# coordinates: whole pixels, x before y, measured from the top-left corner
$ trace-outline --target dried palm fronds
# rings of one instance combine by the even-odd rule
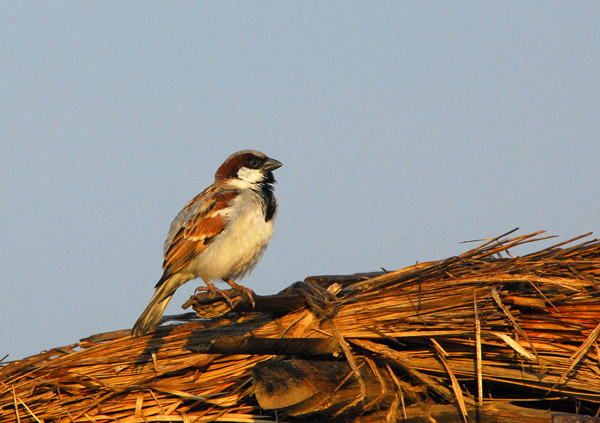
[[[519,421],[551,421],[552,410],[595,414],[600,408],[600,241],[579,238],[515,258],[509,252],[521,245],[546,239],[537,233],[510,238],[510,233],[492,240],[459,256],[384,273],[343,276],[310,277],[273,297],[257,297],[255,310],[241,300],[234,312],[203,320],[190,313],[175,318],[181,323],[160,327],[151,337],[131,338],[126,330],[96,335],[67,347],[56,349],[0,367],[0,422],[101,422],[190,421],[267,422],[295,420],[293,416],[311,415],[312,422],[336,417],[342,421],[428,421],[429,417],[450,421],[471,420],[476,414],[490,422],[499,416],[519,416]],[[187,302],[204,316],[220,314],[223,304],[206,305],[201,295]]]

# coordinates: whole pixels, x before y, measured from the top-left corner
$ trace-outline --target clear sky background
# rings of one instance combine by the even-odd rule
[[[309,275],[397,269],[421,261],[446,258],[473,247],[460,241],[495,236],[519,226],[522,233],[543,229],[564,239],[600,229],[600,5],[596,2],[67,2],[1,2],[0,7],[0,238],[0,355],[15,359],[74,342],[93,333],[130,328],[149,300],[162,270],[162,245],[171,220],[184,204],[213,181],[214,171],[230,153],[247,148],[257,149],[285,163],[276,173],[280,209],[272,242],[255,272],[241,282],[260,294],[273,293]],[[200,282],[193,280],[180,289],[166,312],[174,315]]]

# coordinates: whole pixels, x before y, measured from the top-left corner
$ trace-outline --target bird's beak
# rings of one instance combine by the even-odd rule
[[[277,160],[270,158],[264,163],[263,168],[264,170],[268,171],[272,171],[282,166],[283,164]]]

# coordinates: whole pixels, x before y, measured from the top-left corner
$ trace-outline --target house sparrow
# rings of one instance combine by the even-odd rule
[[[150,302],[136,322],[132,330],[134,336],[143,335],[153,330],[159,322],[163,312],[177,288],[189,280],[199,277],[207,284],[205,290],[219,294],[230,302],[226,293],[216,288],[210,280],[221,279],[235,289],[241,289],[251,298],[252,291],[235,283],[232,279],[243,277],[252,271],[263,254],[273,233],[273,224],[277,209],[277,203],[273,191],[274,178],[272,171],[282,166],[281,162],[270,158],[258,151],[245,150],[230,155],[215,173],[215,182],[190,201],[177,215],[171,224],[164,248],[163,275],[155,286],[156,290]]]

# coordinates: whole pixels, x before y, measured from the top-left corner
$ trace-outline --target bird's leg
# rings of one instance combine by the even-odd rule
[[[213,294],[214,295],[218,295],[225,299],[231,308],[232,306],[233,308],[233,304],[230,297],[229,296],[226,292],[217,288],[210,280],[203,278],[202,278],[206,285],[206,287],[198,287],[197,286],[196,291],[200,292],[201,291],[207,291]]]
[[[232,289],[241,291],[247,295],[250,300],[251,303],[253,308],[255,307],[255,301],[253,297],[254,293],[251,289],[248,288],[238,284],[231,279],[229,278],[223,278],[223,281],[227,283]]]

